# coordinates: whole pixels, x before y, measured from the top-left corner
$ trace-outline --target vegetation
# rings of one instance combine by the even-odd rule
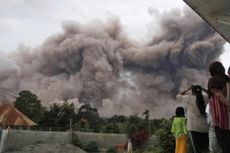
[[[101,120],[99,116],[99,114],[96,108],[95,108],[88,104],[83,104],[85,105],[82,105],[79,109],[77,117],[77,120],[80,124],[80,128],[85,128],[88,123],[89,127],[89,128],[93,130],[93,132],[100,132],[100,128],[101,128],[100,124]]]
[[[133,145],[134,150],[142,148],[145,145],[149,138],[150,134],[149,120],[144,119],[144,120],[140,118],[136,115],[133,115],[132,117],[131,115],[126,123],[126,126],[125,131],[128,137],[131,141]]]
[[[106,153],[117,153],[116,148],[114,147],[112,147],[108,149]]]
[[[73,135],[72,142],[73,145],[76,146],[89,153],[99,153],[99,149],[97,143],[94,141],[90,141],[89,144],[87,144],[83,145],[77,136]]]
[[[158,153],[170,153],[174,152],[175,142],[173,136],[170,132],[172,120],[170,119],[149,119],[150,114],[150,110],[145,110],[140,116],[136,115],[132,115],[128,117],[123,115],[115,115],[109,118],[101,118],[98,112],[97,108],[93,107],[89,104],[85,104],[81,106],[77,111],[72,103],[65,102],[61,104],[53,103],[47,108],[41,105],[41,101],[37,97],[36,95],[29,91],[23,91],[19,93],[20,97],[18,97],[14,103],[15,107],[37,123],[39,127],[61,127],[66,130],[70,130],[70,124],[74,130],[88,131],[92,132],[113,133],[126,133],[127,137],[132,141],[134,152],[151,153],[149,152]],[[98,148],[96,142],[92,142],[83,146],[83,145],[75,136],[72,141],[73,144],[89,152],[98,152]],[[147,143],[149,139],[149,137],[153,134],[159,137],[159,144],[156,146]],[[115,148],[111,148],[106,152],[111,153],[116,152]]]
[[[41,121],[44,116],[45,108],[41,105],[41,101],[38,99],[36,95],[29,91],[25,90],[26,91],[22,91],[19,93],[19,97],[17,97],[15,102],[14,103],[15,108],[17,108],[19,110],[35,122],[38,123]]]
[[[78,147],[84,150],[84,146],[83,145],[77,136],[73,136],[72,141],[72,143],[73,145]]]
[[[41,126],[52,127],[68,127],[68,129],[70,125],[70,121],[72,122],[76,122],[76,117],[77,117],[75,112],[74,105],[73,103],[67,104],[69,103],[65,102],[61,105],[55,103],[51,105],[50,106],[49,110],[47,110],[45,111],[43,120],[41,120],[40,124]]]
[[[162,120],[160,125],[161,129],[160,127],[155,133],[155,135],[159,137],[159,142],[160,140],[159,144],[161,148],[161,153],[173,153],[174,151],[175,146],[175,142],[174,137],[172,133],[170,133],[171,129],[172,118],[171,120],[163,119]]]
[[[85,148],[85,151],[89,153],[99,153],[99,149],[97,143],[94,141],[92,141],[90,142],[89,143]]]

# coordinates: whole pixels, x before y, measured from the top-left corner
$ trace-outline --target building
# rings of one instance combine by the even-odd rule
[[[230,0],[184,0],[185,4],[186,3],[200,16],[216,30],[226,41],[230,42]]]
[[[27,127],[36,126],[37,124],[30,119],[25,115],[18,110],[13,106],[9,104],[4,104],[4,103],[0,105],[0,126],[3,127],[11,126],[16,127]]]

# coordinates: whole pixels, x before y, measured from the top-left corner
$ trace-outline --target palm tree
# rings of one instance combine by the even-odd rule
[[[144,116],[145,114],[145,119],[148,120],[149,120],[150,113],[149,110],[146,109],[143,113]]]

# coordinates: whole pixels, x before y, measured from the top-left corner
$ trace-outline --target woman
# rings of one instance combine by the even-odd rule
[[[230,92],[229,87],[229,81],[230,81],[228,77],[225,73],[225,69],[222,64],[223,63],[217,62],[213,62],[209,67],[209,71],[212,77],[212,78],[209,79],[208,86],[210,108],[211,108],[213,124],[218,142],[219,143],[223,153],[230,153],[230,122],[229,113],[230,103],[229,96]]]
[[[208,124],[206,118],[206,114],[205,110],[207,103],[207,97],[202,91],[204,90],[201,86],[197,85],[192,85],[191,87],[177,95],[178,100],[182,101],[186,103],[187,103],[187,127],[189,135],[190,140],[193,150],[194,153],[200,153],[208,150]],[[188,90],[189,92],[191,89],[191,94],[188,94]]]

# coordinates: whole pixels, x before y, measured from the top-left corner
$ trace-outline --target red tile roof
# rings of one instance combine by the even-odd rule
[[[14,107],[9,104],[1,104],[0,107],[0,125],[8,125],[25,126],[34,126],[37,124],[35,123],[25,115],[18,110]]]

